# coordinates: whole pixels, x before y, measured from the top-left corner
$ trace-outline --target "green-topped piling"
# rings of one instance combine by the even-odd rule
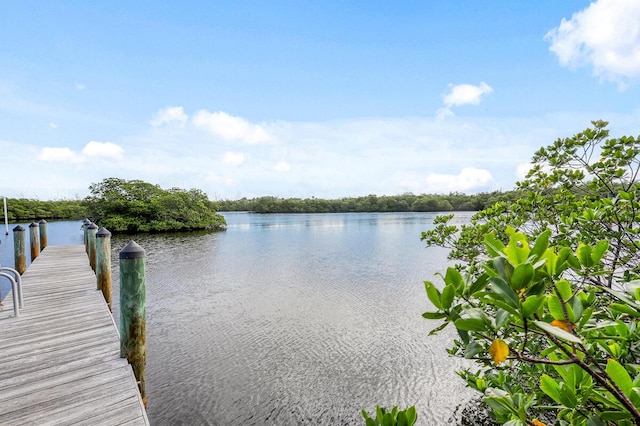
[[[120,356],[127,359],[131,365],[138,383],[140,394],[146,406],[145,376],[146,360],[146,291],[145,268],[145,250],[133,241],[132,241],[119,252],[120,280]]]

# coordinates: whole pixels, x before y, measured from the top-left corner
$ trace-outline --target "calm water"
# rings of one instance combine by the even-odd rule
[[[257,215],[244,213],[224,213],[229,226],[227,232],[179,235],[133,237],[147,252],[147,372],[148,416],[153,425],[363,425],[360,408],[373,409],[376,404],[406,406],[416,404],[421,425],[446,424],[457,406],[471,395],[453,371],[461,362],[446,355],[452,331],[429,337],[427,333],[439,323],[422,320],[421,313],[430,308],[421,282],[446,268],[446,250],[424,247],[419,234],[432,226],[433,213]],[[49,224],[49,244],[70,244],[83,242],[76,223],[64,222]],[[112,238],[114,259],[131,237]],[[2,264],[12,264],[6,260],[9,245],[6,237],[1,243]],[[74,237],[54,237],[59,228]],[[114,260],[114,283],[118,283],[118,266]],[[117,285],[114,285],[115,314],[117,319]]]

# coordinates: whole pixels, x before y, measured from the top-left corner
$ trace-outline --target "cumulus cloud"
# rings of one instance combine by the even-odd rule
[[[243,153],[230,152],[226,152],[223,156],[222,158],[222,162],[229,165],[236,166],[243,164],[245,160],[245,157]]]
[[[458,175],[431,173],[427,176],[427,183],[430,187],[437,188],[439,192],[471,191],[481,189],[491,183],[493,179],[492,174],[487,170],[470,167],[462,169]]]
[[[155,117],[151,120],[150,124],[157,127],[159,126],[171,124],[176,124],[182,127],[187,123],[188,117],[185,113],[183,107],[178,106],[176,107],[169,107],[159,110]]]
[[[261,125],[251,123],[243,118],[234,116],[222,111],[215,112],[211,112],[204,110],[199,110],[193,118],[192,122],[195,126],[205,128],[213,134],[229,141],[238,141],[250,144],[255,144],[269,141],[271,137]]]
[[[279,162],[275,164],[274,169],[275,170],[279,172],[286,172],[290,171],[291,167],[291,166],[288,162],[284,161],[279,161]]]
[[[461,84],[457,85],[449,84],[450,92],[443,96],[444,107],[437,110],[436,114],[437,118],[441,120],[454,115],[451,108],[455,106],[472,105],[478,105],[481,101],[483,96],[492,93],[493,89],[486,82],[482,82],[477,86],[469,84]]]
[[[113,143],[109,142],[103,142],[91,141],[82,149],[82,154],[87,157],[102,157],[107,158],[118,159],[122,158],[123,154],[123,149],[119,146]]]
[[[78,155],[69,148],[53,147],[43,147],[37,155],[36,159],[41,161],[52,162],[80,163],[84,161],[83,157]]]
[[[98,158],[118,159],[122,158],[123,153],[123,149],[119,146],[110,142],[104,142],[90,141],[82,150],[80,155],[67,147],[44,147],[40,149],[36,157],[37,160],[48,162],[59,162],[75,164],[83,163],[89,158],[93,159]]]
[[[576,13],[568,20],[563,18],[559,26],[546,33],[545,39],[551,42],[550,50],[557,55],[561,65],[573,68],[584,66],[591,66],[595,75],[602,79],[618,83],[622,89],[631,82],[640,80],[640,3],[636,0],[597,0],[583,10]]]
[[[522,163],[517,165],[516,170],[516,176],[518,180],[522,180],[526,178],[526,176],[531,169],[533,164],[529,163]]]

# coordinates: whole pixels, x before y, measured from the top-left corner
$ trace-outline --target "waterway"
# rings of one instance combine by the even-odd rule
[[[132,238],[147,251],[147,387],[149,420],[155,425],[363,425],[360,409],[374,410],[376,404],[405,406],[416,405],[420,424],[448,424],[457,407],[472,395],[453,370],[463,367],[463,362],[446,354],[455,331],[447,329],[434,337],[427,334],[440,323],[423,319],[420,314],[430,309],[422,281],[438,280],[433,274],[446,271],[447,251],[437,248],[426,248],[420,240],[421,232],[432,228],[434,213],[264,214],[224,213],[229,228],[224,232],[185,234],[115,236],[112,240],[114,287],[114,313],[118,321],[118,253]],[[52,222],[49,227],[49,244],[83,243],[77,222]],[[0,248],[2,265],[11,265],[11,261],[10,236],[3,238]],[[465,223],[471,214],[457,214],[456,219]]]

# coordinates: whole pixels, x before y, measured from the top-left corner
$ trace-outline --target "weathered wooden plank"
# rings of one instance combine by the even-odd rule
[[[48,246],[22,276],[25,306],[18,318],[3,316],[0,325],[3,332],[0,336],[0,424],[24,424],[149,425],[131,367],[119,355],[119,339],[115,323],[96,285],[96,277],[91,269],[83,246]]]

